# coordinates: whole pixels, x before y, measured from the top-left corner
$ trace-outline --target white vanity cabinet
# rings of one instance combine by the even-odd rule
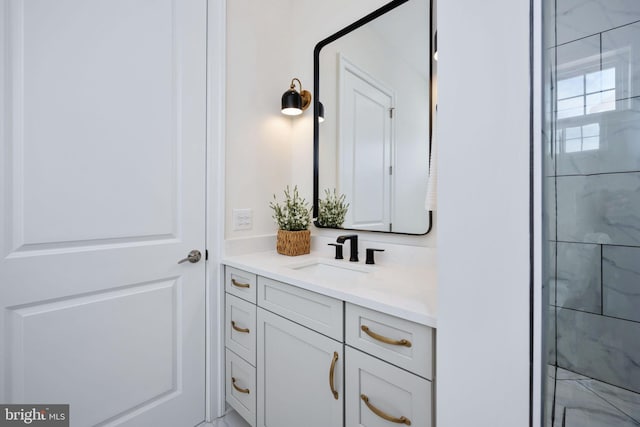
[[[254,427],[380,427],[403,424],[424,427],[433,427],[432,412],[433,348],[434,332],[432,328],[285,283],[226,266],[225,338],[226,346],[226,398],[228,403]]]
[[[339,300],[284,283],[259,276],[258,281],[257,386],[257,427],[314,427],[341,426],[343,422],[343,371],[344,367],[343,338],[343,302]]]
[[[227,266],[225,270],[225,314],[226,400],[251,426],[268,427],[312,427],[343,426],[343,395],[344,385],[343,302],[339,300]]]

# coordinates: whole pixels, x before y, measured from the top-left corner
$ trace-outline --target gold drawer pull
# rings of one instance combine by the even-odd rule
[[[334,387],[334,377],[335,367],[338,360],[339,356],[337,352],[334,352],[333,358],[331,363],[329,375],[329,379],[330,389],[335,399],[338,400],[339,396],[338,392]]]
[[[361,330],[371,337],[386,344],[402,346],[411,347],[412,345],[411,341],[405,339],[395,340],[388,338],[370,331],[369,327],[365,325],[361,325]]]
[[[235,322],[232,319],[231,324],[233,329],[239,332],[244,333],[250,333],[250,329],[246,328],[243,328],[236,326]]]
[[[232,384],[235,389],[239,392],[241,393],[248,394],[250,393],[250,390],[247,388],[244,389],[237,386],[236,384],[236,380],[233,376],[232,378]]]
[[[365,403],[368,408],[375,414],[380,417],[388,421],[395,423],[401,424],[405,424],[409,426],[411,425],[411,421],[402,415],[400,418],[396,418],[389,415],[374,406],[369,402],[369,398],[364,394],[361,394],[361,398]]]
[[[233,286],[240,288],[250,288],[250,284],[247,284],[238,282],[234,279],[231,280]]]

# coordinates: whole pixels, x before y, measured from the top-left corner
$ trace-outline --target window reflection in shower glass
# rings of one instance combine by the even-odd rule
[[[614,110],[616,109],[616,70],[614,66],[606,69],[582,74],[568,78],[558,80],[557,87],[557,120]]]
[[[599,123],[593,123],[582,126],[564,128],[564,135],[563,139],[564,143],[562,152],[571,153],[595,150],[600,149],[600,127]]]

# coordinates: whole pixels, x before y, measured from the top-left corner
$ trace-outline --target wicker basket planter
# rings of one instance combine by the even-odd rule
[[[310,237],[311,233],[310,230],[292,231],[278,230],[277,237],[277,253],[289,256],[296,256],[310,253]]]

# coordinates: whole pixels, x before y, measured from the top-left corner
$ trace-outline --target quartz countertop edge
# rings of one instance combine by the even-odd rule
[[[292,257],[281,255],[274,251],[266,251],[222,258],[222,264],[252,273],[347,302],[431,327],[437,328],[437,291],[435,262],[422,266],[413,266],[386,264],[367,265],[363,262],[351,263],[347,260],[335,260],[331,257],[315,254]],[[320,263],[367,273],[344,279],[339,275],[329,278],[324,275],[308,273],[302,267]]]

